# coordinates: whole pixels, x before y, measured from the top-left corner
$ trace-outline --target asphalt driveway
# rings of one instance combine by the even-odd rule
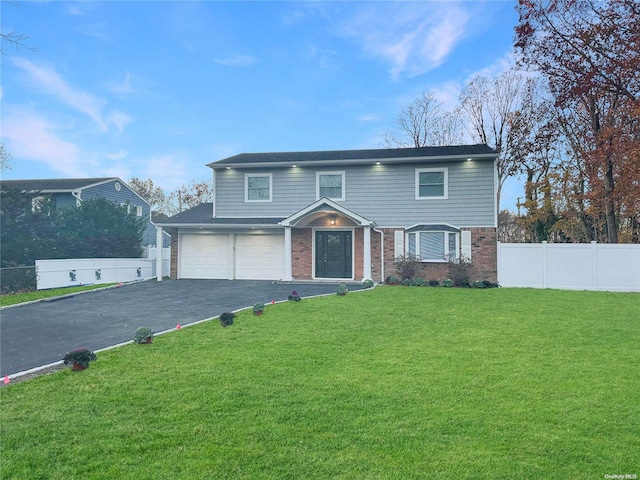
[[[87,292],[66,298],[40,302],[3,309],[0,313],[0,373],[2,377],[61,361],[67,351],[82,347],[98,350],[131,340],[136,329],[141,326],[148,326],[157,332],[173,328],[178,324],[185,325],[216,316],[223,312],[248,307],[259,301],[267,302],[285,300],[293,289],[302,297],[333,293],[338,283],[276,283],[268,281],[186,280],[168,280],[159,282],[153,280],[123,285],[119,287]],[[361,285],[349,285],[349,289],[359,289]]]

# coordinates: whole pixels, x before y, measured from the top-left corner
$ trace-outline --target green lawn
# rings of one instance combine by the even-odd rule
[[[41,290],[21,293],[0,295],[0,306],[7,306],[12,305],[65,295],[91,290],[103,288],[116,284],[114,283],[107,283],[105,284],[88,285]]]
[[[63,371],[1,388],[1,479],[420,479],[424,478],[523,479],[601,479],[614,474],[640,474],[640,387],[640,294],[513,289],[486,290],[404,287],[384,287],[365,292],[270,305],[261,318],[242,311],[233,326],[224,330],[216,320],[157,337],[152,345],[130,345],[98,354],[98,359],[84,372]]]

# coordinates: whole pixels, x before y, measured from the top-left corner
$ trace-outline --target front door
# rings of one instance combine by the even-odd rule
[[[315,236],[315,259],[316,269],[315,276],[318,278],[352,278],[352,231],[316,231]]]

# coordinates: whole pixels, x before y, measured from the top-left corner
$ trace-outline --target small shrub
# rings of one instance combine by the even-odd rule
[[[347,294],[348,292],[348,287],[344,284],[339,284],[337,288],[337,295],[343,296]]]
[[[263,312],[265,308],[265,307],[264,303],[260,302],[256,302],[253,307],[253,311],[255,315],[261,315]]]
[[[292,293],[288,296],[288,300],[295,301],[300,301],[301,299],[301,298],[298,294],[298,292],[294,290],[294,291],[290,292]]]
[[[73,364],[77,364],[84,368],[88,368],[90,362],[96,360],[96,354],[93,352],[85,348],[80,348],[66,353],[63,359],[64,365]]]
[[[484,289],[482,288],[487,288],[487,287],[484,282],[480,281],[476,281],[473,283],[473,287],[475,288],[479,288]]]
[[[452,287],[453,285],[453,284],[452,280],[448,279],[446,279],[442,281],[442,287]]]
[[[487,288],[498,288],[499,286],[499,284],[498,283],[494,283],[488,280],[483,280],[482,282],[485,286]]]
[[[420,278],[413,280],[412,285],[415,286],[421,287],[426,285],[427,284],[425,280]]]
[[[236,316],[234,313],[230,312],[225,312],[221,314],[220,313],[219,319],[222,326],[225,327],[229,326],[233,324],[234,319]]]
[[[393,261],[395,267],[398,274],[402,280],[413,279],[421,263],[419,257],[409,254],[405,254],[395,257]]]
[[[438,285],[441,283],[437,280],[433,279],[428,282],[429,286],[434,287],[440,286]]]
[[[413,284],[413,280],[408,278],[405,279],[400,283],[404,286],[412,286]]]
[[[389,285],[397,285],[400,283],[399,279],[395,276],[390,276],[386,278],[385,283]]]
[[[374,286],[374,282],[370,279],[367,279],[363,281],[363,287],[366,289],[371,288]]]
[[[473,273],[473,268],[471,260],[463,256],[457,259],[450,259],[448,262],[448,268],[451,281],[455,287],[470,287],[470,279]]]
[[[139,328],[135,331],[133,339],[135,343],[139,344],[150,343],[153,337],[154,333],[152,329],[144,326]]]

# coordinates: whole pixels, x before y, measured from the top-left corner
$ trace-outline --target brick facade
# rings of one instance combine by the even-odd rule
[[[178,278],[178,240],[179,236],[177,228],[171,228],[169,233],[171,237],[171,248],[170,271],[170,278],[174,280]]]
[[[292,275],[294,279],[301,280],[307,280],[312,279],[312,241],[313,237],[311,228],[297,229],[292,229]]]
[[[495,228],[485,227],[471,228],[471,244],[472,262],[474,270],[474,280],[487,280],[497,282],[497,236]],[[371,229],[371,261],[372,279],[377,282],[382,282],[387,277],[397,274],[393,261],[395,250],[394,236],[396,229],[381,229],[382,235]],[[313,276],[313,228],[292,228],[292,275],[295,280],[311,280]],[[363,278],[364,266],[363,246],[364,238],[363,228],[354,228],[354,279],[359,280]],[[415,277],[428,281],[433,279],[440,281],[449,277],[448,267],[446,263],[426,263],[422,265]],[[171,279],[178,279],[178,231],[175,227],[170,230],[171,236]],[[381,271],[381,236],[384,235],[384,272]]]

